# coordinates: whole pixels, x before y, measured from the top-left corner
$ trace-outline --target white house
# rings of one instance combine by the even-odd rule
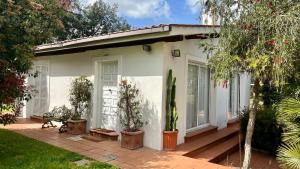
[[[179,131],[178,144],[184,143],[185,134],[210,125],[216,126],[220,129],[226,127],[229,120],[236,118],[237,110],[249,105],[250,77],[246,74],[232,80],[228,86],[218,85],[213,84],[207,64],[208,56],[199,45],[202,40],[214,44],[217,40],[216,36],[219,26],[195,25],[169,24],[168,25],[160,25],[122,32],[118,32],[106,35],[71,40],[57,43],[38,46],[36,50],[36,56],[33,69],[41,72],[37,79],[29,79],[29,83],[35,85],[38,93],[33,99],[26,104],[23,115],[25,117],[36,115],[40,116],[44,113],[51,110],[54,106],[69,105],[69,93],[71,81],[81,75],[86,75],[94,83],[93,100],[93,110],[88,119],[90,128],[102,127],[119,131],[120,127],[117,117],[118,85],[121,79],[127,79],[135,83],[141,91],[143,116],[145,123],[143,128],[145,132],[144,145],[151,148],[162,150],[162,134],[165,124],[165,111],[166,81],[169,69],[173,69],[174,75],[177,79],[177,92],[176,99],[179,118],[177,125]]]

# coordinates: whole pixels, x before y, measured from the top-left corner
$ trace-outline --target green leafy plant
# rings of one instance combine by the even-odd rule
[[[142,115],[140,105],[139,93],[140,93],[135,84],[131,84],[126,80],[122,80],[120,84],[119,95],[119,99],[118,106],[119,110],[120,122],[125,131],[132,132],[138,131],[142,126],[143,128]]]
[[[167,87],[166,104],[166,123],[165,130],[168,131],[175,131],[176,129],[176,123],[178,119],[178,114],[176,108],[176,104],[175,100],[176,96],[176,78],[172,76],[172,70],[170,69],[168,74],[167,83]]]
[[[283,143],[282,145],[278,150],[278,159],[281,163],[282,167],[287,168],[293,169],[297,169],[300,168],[300,100],[295,98],[288,98],[283,100],[282,100],[278,106],[278,120],[283,127],[284,129],[283,139]]]
[[[59,107],[54,107],[51,111],[56,119],[60,119],[61,122],[66,121],[72,117],[72,109],[70,109],[64,105]]]
[[[275,156],[276,155],[277,149],[281,143],[282,128],[279,125],[276,118],[276,112],[273,108],[269,107],[265,107],[257,113],[253,136],[252,141],[252,146],[257,149],[265,151]],[[242,134],[245,135],[247,130],[247,126],[249,118],[249,109],[247,108],[242,111],[240,123],[241,127]]]
[[[285,84],[287,78],[294,70],[294,62],[299,56],[299,50],[300,42],[298,38],[300,35],[300,12],[299,14],[300,6],[298,1],[261,0],[252,1],[246,0],[210,0],[212,5],[208,5],[204,6],[204,11],[216,11],[216,13],[221,19],[221,27],[216,28],[216,31],[212,34],[218,33],[218,40],[216,44],[207,45],[206,49],[215,49],[207,54],[210,54],[209,64],[213,79],[217,82],[227,80],[237,74],[250,73],[253,79],[253,91],[252,89],[253,101],[250,108],[249,119],[247,126],[247,131],[245,139],[245,154],[242,168],[246,169],[250,168],[252,135],[254,130],[256,115],[259,110],[260,94],[260,86],[265,80],[269,80],[274,87],[279,87]]]
[[[64,25],[64,29],[56,34],[59,40],[74,39],[84,37],[94,36],[106,34],[113,32],[129,30],[130,26],[126,20],[122,17],[117,14],[118,10],[118,6],[114,4],[112,5],[102,0],[96,0],[92,3],[86,4],[82,4],[83,1],[75,0],[71,0],[68,11],[64,13],[62,17],[62,21]]]
[[[80,76],[80,77],[75,79],[72,83],[72,87],[70,91],[70,99],[69,99],[74,109],[74,112],[71,118],[73,120],[79,120],[81,119],[83,114],[88,114],[90,110],[91,100],[92,94],[91,92],[93,88],[93,85],[90,80],[89,80],[84,76]]]
[[[0,23],[0,92],[0,110],[4,104],[14,106],[16,100],[27,101],[30,97],[25,82],[26,76],[32,65],[32,59],[34,59],[35,51],[35,46],[44,43],[51,41],[56,31],[61,30],[63,26],[58,16],[61,11],[63,11],[58,4],[56,0],[42,0],[37,1],[31,0],[22,0],[18,1],[6,0],[1,0],[0,5],[1,16]],[[0,123],[8,124],[15,121],[15,118],[19,115],[18,111],[14,111],[9,114],[0,111]],[[15,106],[14,110],[18,110],[19,106]]]

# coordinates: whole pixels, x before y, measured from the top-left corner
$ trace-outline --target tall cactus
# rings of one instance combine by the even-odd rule
[[[176,94],[176,78],[173,78],[172,74],[172,70],[170,68],[169,73],[167,80],[167,88],[166,105],[166,128],[165,126],[166,131],[175,131],[176,129],[176,122],[178,119],[178,115],[176,109],[176,104],[175,100]]]

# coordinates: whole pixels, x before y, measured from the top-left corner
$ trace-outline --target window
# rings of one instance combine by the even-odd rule
[[[188,71],[187,92],[187,110],[186,129],[190,129],[209,123],[208,108],[208,89],[209,91],[208,82],[208,68],[204,65],[193,63],[189,63],[188,66]]]
[[[240,109],[239,111],[239,76],[236,76],[230,80],[229,93],[229,119],[233,119],[238,117]]]

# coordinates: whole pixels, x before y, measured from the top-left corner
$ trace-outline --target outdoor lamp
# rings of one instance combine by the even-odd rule
[[[152,50],[150,45],[143,45],[143,50],[147,52],[150,52]]]
[[[175,49],[171,51],[173,57],[180,57],[181,55],[180,50],[179,49]]]

